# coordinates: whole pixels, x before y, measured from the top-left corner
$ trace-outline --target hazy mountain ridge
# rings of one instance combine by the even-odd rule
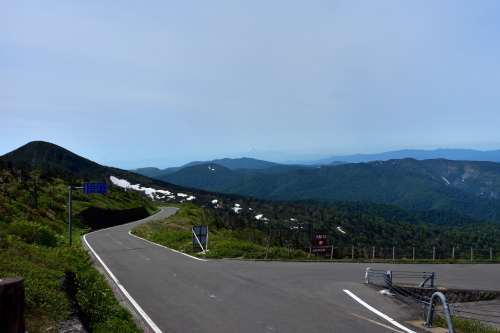
[[[176,184],[212,191],[250,196],[264,199],[283,200],[361,201],[396,205],[405,209],[418,210],[446,210],[481,219],[500,220],[500,164],[489,162],[477,162],[451,161],[442,159],[418,161],[413,159],[404,159],[379,162],[348,164],[310,168],[300,167],[278,169],[273,173],[256,170],[233,170],[215,165],[200,165],[184,168],[174,173],[160,177],[162,180]]]
[[[410,158],[418,160],[435,159],[441,159],[465,161],[479,161],[500,162],[500,150],[494,150],[484,151],[469,149],[440,149],[430,150],[407,149],[371,154],[363,154],[341,155],[335,156],[311,162],[309,164],[320,165],[325,165],[340,162],[355,163],[359,163],[375,161],[385,161],[395,159],[401,159]]]

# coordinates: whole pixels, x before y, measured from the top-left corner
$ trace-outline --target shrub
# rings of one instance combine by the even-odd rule
[[[49,247],[53,247],[57,245],[58,241],[58,237],[49,227],[33,222],[20,221],[16,221],[8,225],[8,234],[14,235],[18,237],[25,242],[31,244],[36,244]]]

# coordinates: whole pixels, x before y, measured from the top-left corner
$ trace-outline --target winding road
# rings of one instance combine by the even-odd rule
[[[177,212],[177,208],[163,208],[160,212],[146,219],[90,233],[84,236],[84,242],[97,260],[144,321],[150,332],[208,332],[212,333],[237,332],[337,332],[341,333],[358,332],[419,332],[404,322],[415,318],[414,309],[395,299],[381,295],[374,289],[363,284],[364,271],[368,264],[261,262],[230,260],[200,260],[152,243],[132,235],[128,232],[135,226],[152,220],[163,219]],[[439,279],[457,287],[465,287],[471,275],[476,274],[481,288],[495,290],[495,281],[500,281],[500,270],[494,265],[421,265],[412,268],[399,265],[396,269],[430,270],[437,271]],[[369,265],[389,269],[391,265]]]

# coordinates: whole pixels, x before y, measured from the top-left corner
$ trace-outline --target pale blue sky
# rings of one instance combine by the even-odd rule
[[[190,161],[226,156],[249,155],[279,160],[331,154],[374,152],[402,148],[461,147],[487,149],[500,147],[500,1],[358,1],[354,0],[338,1],[108,1],[29,1],[18,0],[0,2],[0,155],[34,139],[51,141],[102,163],[127,168],[152,165],[163,167]]]

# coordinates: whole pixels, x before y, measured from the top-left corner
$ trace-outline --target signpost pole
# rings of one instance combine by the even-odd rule
[[[372,250],[372,262],[374,262],[375,256],[375,248],[373,245]]]
[[[72,243],[72,187],[71,185],[69,186],[68,187],[68,230],[69,244],[71,247]]]
[[[205,247],[205,251],[208,251],[208,241],[209,233],[208,226],[207,224],[207,228],[206,231],[207,229],[206,238]]]
[[[332,262],[333,258],[333,251],[334,249],[332,244],[331,248],[330,259]]]

